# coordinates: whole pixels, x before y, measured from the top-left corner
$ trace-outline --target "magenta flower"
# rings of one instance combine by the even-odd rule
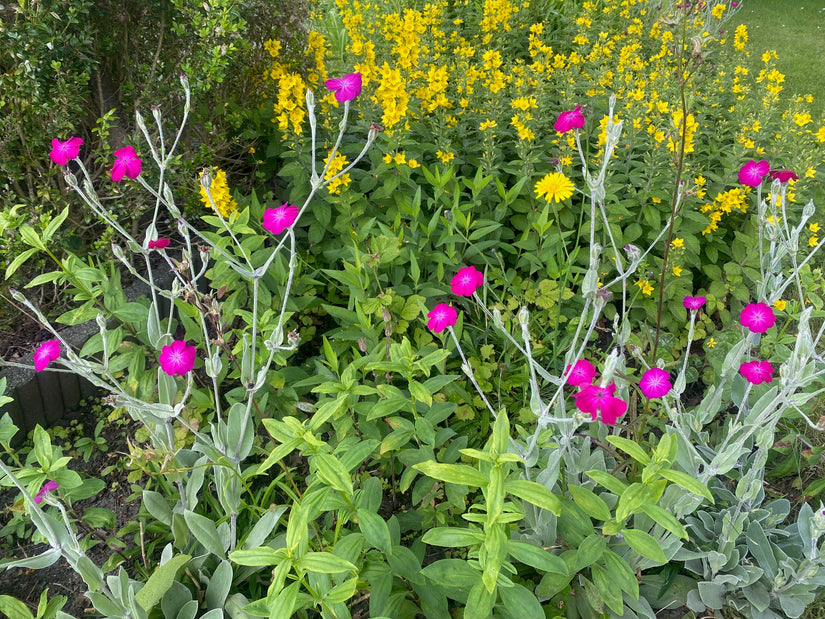
[[[687,310],[695,311],[701,308],[706,302],[706,298],[702,296],[695,297],[689,296],[685,296],[683,300],[683,305]]]
[[[565,376],[567,376],[567,383],[574,386],[588,385],[592,383],[595,377],[596,369],[590,361],[582,359],[572,365],[568,365],[565,369]]]
[[[298,207],[291,205],[287,202],[279,207],[266,209],[263,216],[263,228],[275,235],[279,234],[288,228],[293,225],[299,213]]]
[[[69,161],[78,157],[80,147],[83,143],[82,138],[76,137],[70,137],[67,141],[61,142],[56,139],[52,139],[52,149],[49,154],[52,161],[56,164],[64,167]]]
[[[484,281],[483,273],[478,271],[475,267],[471,266],[460,269],[451,281],[451,289],[454,294],[460,296],[472,296],[478,287],[482,285]]]
[[[773,369],[771,365],[768,361],[755,361],[740,364],[739,372],[746,380],[755,385],[765,382],[772,382]]]
[[[178,375],[184,375],[193,369],[196,355],[196,350],[194,346],[187,345],[185,341],[181,340],[176,340],[170,345],[164,346],[159,357],[159,361],[162,371],[171,376]]]
[[[142,170],[142,161],[137,155],[132,146],[126,146],[117,150],[113,153],[116,159],[112,168],[111,177],[113,181],[118,182],[125,176],[130,179],[136,179]]]
[[[325,81],[325,87],[335,93],[335,97],[337,101],[342,102],[350,101],[354,99],[360,94],[362,87],[362,77],[360,72],[354,72],[346,75],[340,78],[329,79]]]
[[[435,333],[440,333],[448,327],[455,325],[457,320],[457,311],[451,306],[444,303],[439,303],[428,314],[428,328]]]
[[[578,393],[574,395],[576,402],[576,407],[583,412],[591,414],[592,421],[596,420],[600,412],[602,422],[611,425],[615,424],[617,419],[626,413],[628,404],[619,398],[612,396],[616,389],[616,384],[612,383],[606,387],[601,387],[594,385],[589,385],[585,387]]]
[[[160,250],[164,249],[169,246],[170,242],[169,238],[159,238],[156,240],[150,240],[148,243],[148,249],[156,249]]]
[[[61,349],[59,340],[53,339],[42,343],[34,354],[33,359],[35,363],[35,371],[38,372],[42,371],[47,368],[48,365],[59,357]]]
[[[554,124],[554,129],[560,133],[565,133],[573,129],[582,128],[585,123],[585,119],[581,112],[581,105],[576,105],[575,109],[561,112]]]
[[[59,484],[56,481],[48,480],[38,492],[33,499],[36,504],[41,504],[44,497],[48,493],[56,490],[59,488]]]
[[[645,372],[640,380],[639,385],[642,392],[647,398],[652,399],[660,398],[668,393],[672,388],[669,373],[662,369],[658,368],[651,368]]]
[[[770,168],[768,161],[764,160],[757,162],[754,160],[750,160],[740,168],[738,176],[739,183],[745,185],[753,187],[757,187],[761,184],[763,177],[769,174]]]
[[[772,180],[779,180],[781,184],[787,182],[790,180],[798,180],[798,175],[794,172],[790,170],[784,169],[779,170],[770,170],[769,174]]]
[[[764,333],[775,324],[776,318],[771,308],[767,305],[763,303],[751,303],[742,310],[740,317],[741,324],[746,327],[752,332],[757,333]]]

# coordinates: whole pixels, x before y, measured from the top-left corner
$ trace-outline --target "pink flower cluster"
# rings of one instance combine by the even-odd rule
[[[58,489],[59,485],[57,481],[48,480],[43,486],[37,493],[34,498],[34,502],[38,505],[42,503],[44,497],[49,493]]]
[[[761,161],[750,160],[741,167],[738,174],[738,179],[741,184],[753,187],[758,187],[762,182],[765,176],[769,176],[773,180],[779,180],[780,183],[786,183],[792,180],[798,180],[798,175],[791,170],[784,169],[772,170],[767,160],[759,160]]]
[[[764,303],[751,303],[744,307],[740,315],[740,323],[754,333],[764,333],[775,324],[776,318],[771,307]],[[767,360],[754,360],[740,365],[739,372],[747,381],[755,385],[765,382],[772,382],[773,368]]]
[[[362,89],[362,76],[360,72],[355,72],[339,78],[327,79],[324,84],[327,89],[334,92],[334,96],[338,102],[346,102],[355,99],[360,93]]]
[[[163,347],[158,360],[162,371],[171,376],[178,375],[184,375],[191,371],[194,367],[196,355],[196,350],[194,346],[188,345],[182,340],[174,340],[172,344]]]
[[[616,385],[612,382],[604,387],[593,384],[596,374],[596,369],[589,360],[580,360],[571,366],[567,366],[565,373],[567,383],[580,388],[579,392],[574,395],[576,406],[580,411],[590,414],[592,422],[601,417],[602,422],[610,425],[615,424],[619,417],[626,413],[628,403],[614,396]]]
[[[137,155],[132,146],[126,146],[114,151],[115,160],[111,172],[112,181],[118,182],[125,176],[130,179],[136,179],[142,171],[142,161]],[[56,139],[52,139],[52,149],[49,154],[52,161],[57,165],[66,166],[70,160],[76,159],[79,154],[79,150],[83,143],[82,137],[71,137],[67,140],[62,142]]]
[[[482,286],[484,282],[484,275],[473,266],[460,268],[451,281],[451,291],[457,296],[465,296],[470,297],[474,295],[478,287]],[[438,303],[428,314],[428,328],[435,333],[440,333],[457,322],[457,310],[447,303]]]
[[[45,370],[49,364],[60,356],[61,349],[59,340],[53,339],[42,343],[34,354],[33,359],[35,363],[35,371],[38,372]]]
[[[298,216],[299,212],[298,207],[291,205],[287,202],[279,207],[266,209],[263,216],[263,228],[275,235],[279,234],[294,224]]]
[[[566,133],[574,129],[579,129],[583,127],[585,123],[585,119],[581,111],[581,105],[576,105],[576,107],[572,110],[561,112],[554,124],[554,129],[559,133]]]
[[[170,240],[167,238],[159,238],[156,240],[150,240],[147,245],[148,249],[153,249],[162,250],[170,245]]]

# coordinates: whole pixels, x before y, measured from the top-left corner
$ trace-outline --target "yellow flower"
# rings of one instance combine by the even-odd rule
[[[414,169],[420,167],[420,165],[415,158],[411,158],[407,160],[407,165],[412,169]]]
[[[398,153],[394,156],[393,161],[398,165],[402,165],[406,163],[406,155],[403,153]]]
[[[436,155],[441,162],[446,163],[454,159],[455,155],[451,152],[443,152],[440,150],[436,151]]]
[[[682,268],[678,266],[673,266],[672,270],[674,275],[674,276],[679,277],[682,273]]]
[[[727,6],[723,4],[717,4],[711,11],[713,16],[717,19],[721,19],[724,12]]]
[[[642,279],[635,282],[635,284],[640,288],[643,295],[647,296],[651,296],[654,289],[653,285],[646,279]]]
[[[821,126],[818,131],[814,134],[819,142],[825,142],[825,126]]]
[[[736,28],[734,36],[734,48],[738,51],[744,51],[745,45],[748,40],[747,26],[745,24],[741,24]]]
[[[794,116],[794,123],[801,127],[806,125],[811,122],[812,122],[812,118],[810,114],[806,113],[803,114],[797,113]]]
[[[346,157],[339,152],[337,152],[325,174],[325,180],[331,179],[342,170],[345,168],[348,163]],[[346,187],[350,182],[350,175],[346,173],[330,181],[327,187],[330,194],[339,194],[342,187]],[[325,165],[329,159],[328,155],[324,160]]]
[[[479,130],[484,131],[488,129],[494,128],[497,127],[497,122],[494,120],[489,120],[489,119],[482,122],[479,127]],[[825,128],[822,129],[825,130]]]
[[[547,175],[537,182],[535,186],[536,196],[543,197],[548,202],[554,201],[558,203],[569,198],[573,195],[575,187],[571,180],[561,173],[554,172]]]
[[[212,202],[214,202],[214,209],[224,217],[228,217],[231,212],[237,210],[237,203],[231,196],[224,171],[219,169],[215,172],[213,168],[213,177],[209,192],[213,201],[210,202],[209,196],[203,185],[200,185],[200,190],[201,200],[207,208],[212,208]]]
[[[786,307],[787,304],[785,300],[784,300],[779,299],[775,301],[773,305],[777,310],[781,311],[785,311]]]
[[[684,248],[684,240],[681,238],[676,238],[672,240],[671,247],[673,248]]]
[[[812,223],[808,225],[810,232],[814,233],[818,232],[820,229],[820,225],[817,223]]]
[[[705,185],[706,181],[707,180],[701,175],[695,178],[695,184],[700,187]]]
[[[393,161],[393,156],[388,153],[384,155],[382,159],[384,163],[389,164]]]
[[[814,235],[809,238],[809,239],[808,243],[809,247],[815,247],[819,244],[819,239]]]
[[[707,340],[706,345],[709,348],[713,348],[716,346],[716,342],[714,338],[712,336],[711,338]]]

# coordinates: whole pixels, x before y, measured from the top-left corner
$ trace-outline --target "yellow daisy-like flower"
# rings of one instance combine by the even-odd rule
[[[488,129],[495,128],[497,127],[497,122],[494,120],[488,120],[490,119],[483,121],[479,126],[479,130],[484,131]]]
[[[723,4],[719,4],[714,6],[711,12],[713,16],[717,19],[721,19],[724,12],[727,6]]]
[[[676,248],[684,248],[684,240],[681,238],[675,238],[671,243],[671,247],[675,249]]]
[[[214,208],[218,213],[224,217],[228,217],[231,212],[237,210],[237,203],[232,197],[227,183],[225,171],[218,169],[212,169],[213,175],[210,191],[212,201],[210,202],[209,196],[201,183],[200,190],[201,200],[206,207],[211,209],[214,201]]]
[[[443,152],[440,150],[436,151],[436,155],[441,162],[447,163],[454,159],[455,155],[451,152]]]
[[[817,223],[812,223],[808,225],[809,229],[812,233],[817,233],[820,229],[820,225]]]
[[[420,167],[420,165],[417,161],[416,159],[411,158],[407,160],[407,165],[412,169],[414,169]]]
[[[716,342],[714,338],[712,336],[711,338],[707,340],[706,345],[709,348],[713,348],[716,346]]]
[[[673,266],[672,269],[673,274],[677,277],[681,276],[683,270],[681,267],[677,266]]]
[[[398,165],[402,165],[406,163],[407,162],[405,153],[398,153],[394,156],[393,161]]]
[[[558,203],[563,201],[569,198],[573,195],[575,187],[571,180],[563,174],[554,172],[547,175],[535,184],[535,192],[538,197],[543,197],[548,202],[554,201]]]
[[[785,300],[778,299],[773,303],[774,308],[780,311],[785,311],[787,303]]]
[[[818,245],[819,241],[818,237],[814,235],[809,238],[809,239],[808,243],[809,247],[815,247]]]

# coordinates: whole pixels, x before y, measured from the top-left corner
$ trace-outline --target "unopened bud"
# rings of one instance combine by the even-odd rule
[[[633,262],[638,262],[641,257],[641,250],[633,244],[628,244],[623,247],[630,261]]]
[[[200,181],[201,185],[208,193],[209,191],[213,180],[211,168],[205,168],[201,170]]]
[[[804,206],[802,214],[805,219],[808,219],[814,216],[816,209],[813,200],[811,200]]]
[[[72,173],[67,171],[64,175],[64,179],[66,183],[70,188],[75,189],[77,188],[77,180],[76,176]]]
[[[119,260],[124,261],[125,259],[125,254],[123,248],[116,244],[112,244],[111,248],[114,256]]]

